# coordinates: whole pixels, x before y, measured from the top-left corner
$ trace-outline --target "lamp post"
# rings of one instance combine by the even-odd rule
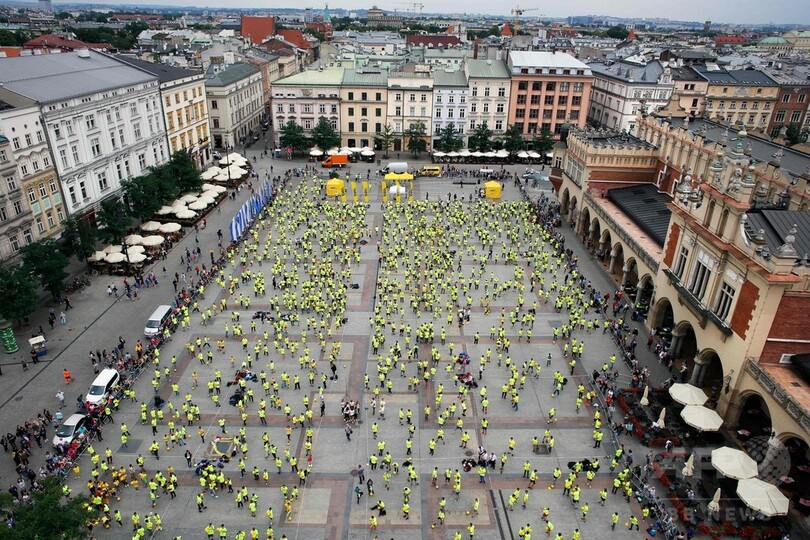
[[[125,238],[123,239],[122,240],[122,245],[121,243],[122,250],[126,258],[128,266],[131,265],[130,256],[129,258],[128,249],[129,247],[127,243]]]

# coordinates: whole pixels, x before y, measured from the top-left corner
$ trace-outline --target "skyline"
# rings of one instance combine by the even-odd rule
[[[758,25],[775,24],[800,24],[810,25],[810,11],[803,0],[778,0],[774,2],[763,2],[756,0],[716,0],[710,3],[699,0],[684,0],[668,6],[637,0],[614,0],[610,5],[610,13],[605,12],[605,4],[600,0],[582,0],[576,4],[534,7],[530,4],[515,1],[515,5],[534,10],[526,13],[522,19],[530,19],[542,16],[557,18],[588,15],[630,18],[662,18],[681,21],[701,21],[710,20],[717,23]],[[509,16],[514,4],[493,12],[487,0],[447,0],[441,3],[424,2],[423,13],[434,13]],[[170,3],[150,2],[150,6],[211,9],[258,9],[270,10],[283,8],[296,9],[296,6],[277,2],[270,5],[263,0],[236,0],[224,6],[222,0],[176,0]],[[413,2],[396,2],[365,0],[339,0],[330,3],[330,9],[358,10],[370,8],[375,5],[386,11],[398,11],[403,14],[413,11]],[[112,1],[102,4],[95,2],[74,2],[70,4],[123,6],[135,9],[130,0]],[[323,9],[324,2],[319,0],[321,5],[311,1],[299,8],[312,7],[316,12]]]

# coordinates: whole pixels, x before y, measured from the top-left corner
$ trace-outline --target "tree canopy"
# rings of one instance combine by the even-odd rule
[[[279,128],[280,138],[280,145],[283,147],[288,147],[292,148],[293,154],[304,154],[309,148],[309,141],[305,135],[303,127],[299,126],[294,120],[289,120],[288,122]]]
[[[63,246],[62,252],[66,255],[74,255],[81,260],[85,260],[95,251],[96,237],[96,231],[87,220],[79,220],[72,216],[66,219],[62,224],[62,231],[61,238]]]
[[[392,127],[390,124],[386,124],[381,132],[378,132],[374,137],[374,141],[379,150],[383,150],[383,158],[388,158],[388,153],[393,143],[394,137],[394,132]]]
[[[514,125],[510,125],[504,134],[503,143],[503,148],[507,151],[513,154],[525,149],[526,142],[520,129]]]
[[[462,149],[464,145],[463,139],[460,133],[455,128],[454,124],[450,124],[446,127],[438,131],[438,138],[434,145],[434,149],[444,152],[449,152],[458,151]]]
[[[114,244],[120,244],[125,236],[127,228],[131,222],[131,217],[126,206],[122,200],[117,198],[110,198],[101,202],[99,210],[96,213],[96,218],[98,225],[98,235],[101,240]]]
[[[21,248],[23,267],[30,276],[35,277],[42,286],[56,297],[64,290],[64,281],[69,275],[63,270],[69,263],[68,258],[60,251],[58,241],[51,239],[44,239],[25,246]]]
[[[0,298],[4,298],[0,305],[0,316],[10,321],[21,322],[35,310],[37,301],[36,290],[36,283],[31,279],[29,274],[22,266],[11,266],[9,267],[0,267]]]
[[[325,117],[321,116],[316,125],[311,131],[311,139],[313,144],[322,150],[325,151],[331,148],[339,146],[341,141],[340,135],[332,126],[329,120]]]
[[[427,132],[426,126],[423,121],[418,121],[411,124],[406,130],[404,134],[407,140],[406,148],[415,155],[422,152],[426,151],[427,147],[427,143],[425,139]]]
[[[492,132],[485,123],[483,123],[476,126],[468,138],[468,146],[471,151],[490,152],[493,146],[492,139]]]
[[[83,493],[66,500],[62,494],[62,488],[57,478],[50,477],[40,480],[44,488],[40,491],[35,490],[31,492],[31,504],[15,504],[11,494],[4,492],[0,495],[0,507],[4,514],[10,514],[13,518],[13,526],[0,528],[0,540],[35,539],[65,539],[86,538],[88,534],[86,524],[88,520],[93,518],[99,514],[99,510],[89,505],[89,500]]]

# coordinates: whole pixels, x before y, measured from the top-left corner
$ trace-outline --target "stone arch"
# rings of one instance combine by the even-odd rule
[[[576,196],[572,196],[570,201],[568,211],[569,209],[569,221],[576,223],[577,217],[580,210],[578,205],[578,201]]]
[[[800,466],[810,466],[810,444],[803,436],[790,432],[777,433],[778,438],[787,449],[791,464],[791,471],[796,470]]]
[[[689,383],[709,391],[709,394],[712,399],[719,399],[721,392],[725,391],[723,387],[723,380],[724,374],[722,362],[716,351],[712,349],[706,349],[695,354],[689,377]]]
[[[757,391],[752,390],[747,392],[742,392],[738,398],[739,410],[739,417],[736,423],[737,429],[747,431],[753,436],[768,435],[772,426],[770,412],[767,404],[765,400]]]
[[[602,233],[601,228],[601,223],[598,218],[593,218],[589,226],[589,236],[591,248],[594,251],[598,251],[600,248],[600,242]]]
[[[650,314],[649,321],[651,329],[656,330],[657,334],[671,339],[671,333],[674,326],[674,313],[671,302],[668,298],[664,297],[659,299],[655,304]]]
[[[691,323],[687,321],[682,321],[673,328],[671,345],[669,349],[670,355],[674,362],[674,367],[684,375],[681,377],[689,379],[694,370],[694,359],[698,351],[696,336],[694,329]],[[684,374],[684,367],[687,367]]]
[[[621,285],[626,287],[629,296],[636,300],[639,280],[638,271],[638,265],[635,258],[631,256],[624,262],[622,270],[623,272]]]
[[[654,292],[654,280],[650,273],[645,274],[639,279],[637,287],[636,304],[638,309],[646,314],[652,301]]]
[[[564,216],[568,214],[570,200],[570,196],[568,188],[564,188],[560,198],[561,212]]]
[[[618,241],[611,249],[610,256],[610,260],[608,266],[608,274],[614,274],[621,275],[623,270],[625,261],[623,245]]]
[[[579,218],[577,222],[577,234],[581,236],[586,247],[586,248],[590,249],[590,242],[589,229],[591,217],[590,216],[590,210],[586,205],[582,210]]]

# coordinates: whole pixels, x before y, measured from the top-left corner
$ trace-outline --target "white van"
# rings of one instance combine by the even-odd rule
[[[383,175],[390,173],[395,173],[399,174],[403,173],[408,172],[409,168],[407,162],[391,162],[380,170],[380,174]]]
[[[120,376],[117,370],[108,368],[102,370],[91,385],[85,398],[85,401],[88,405],[96,407],[105,403],[107,399],[111,394],[114,387],[120,383]]]
[[[171,306],[167,305],[160,305],[149,318],[144,329],[144,335],[151,338],[159,333],[161,329],[170,319],[173,311]]]

